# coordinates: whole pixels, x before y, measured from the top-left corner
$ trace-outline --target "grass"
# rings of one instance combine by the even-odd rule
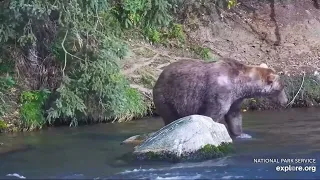
[[[198,46],[199,45],[190,45],[190,49],[197,55],[202,59],[206,61],[217,61],[217,58],[214,57],[211,52],[210,48]]]
[[[7,127],[7,125],[5,121],[4,120],[0,120],[0,132],[4,131]]]
[[[146,87],[152,89],[154,85],[155,81],[151,75],[147,74],[143,74],[141,77],[142,84]]]

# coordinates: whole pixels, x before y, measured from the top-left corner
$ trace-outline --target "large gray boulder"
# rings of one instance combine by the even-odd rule
[[[224,124],[214,122],[210,117],[199,115],[192,115],[177,120],[153,133],[139,145],[135,147],[133,154],[140,159],[160,159],[183,160],[190,160],[205,159],[218,157],[223,155],[229,151],[231,146],[232,140]]]

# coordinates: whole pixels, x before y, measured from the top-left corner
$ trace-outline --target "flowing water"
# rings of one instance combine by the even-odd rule
[[[140,163],[128,164],[118,159],[126,153],[132,151],[132,146],[120,145],[121,141],[133,135],[151,132],[161,128],[163,124],[160,118],[150,118],[119,124],[103,124],[73,128],[65,127],[55,128],[34,132],[0,135],[0,178],[12,179],[23,178],[45,178],[60,179],[65,178],[84,179],[160,179],[268,179],[274,178],[320,179],[320,174],[318,169],[320,157],[320,109],[291,109],[284,111],[269,111],[244,113],[244,131],[253,137],[249,139],[240,139],[235,141],[236,152],[228,157],[193,163]],[[296,161],[300,159],[312,159],[316,163],[308,162],[303,164],[287,163],[281,162],[282,159],[292,159]],[[276,171],[277,167],[281,170],[290,165],[301,165],[304,171]],[[259,164],[255,159],[262,159]],[[275,158],[280,163],[272,162]],[[7,149],[11,144],[11,150]]]

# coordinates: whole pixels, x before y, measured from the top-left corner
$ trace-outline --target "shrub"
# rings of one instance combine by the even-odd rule
[[[7,96],[5,95],[8,93],[9,89],[15,85],[15,81],[13,80],[12,76],[8,76],[6,77],[0,77],[0,117],[2,117],[4,115],[6,111],[9,107],[8,102],[9,100]]]
[[[17,67],[19,75],[28,81],[22,82],[28,89],[21,94],[22,106],[20,110],[24,125],[33,128],[41,128],[47,120],[50,125],[59,120],[75,125],[81,121],[86,121],[90,116],[94,121],[109,120],[113,119],[121,121],[146,114],[146,107],[141,96],[138,92],[130,87],[128,82],[120,72],[119,63],[127,53],[127,46],[123,42],[123,34],[129,29],[135,29],[143,34],[153,42],[163,42],[171,38],[177,38],[183,42],[184,36],[182,26],[174,23],[173,12],[177,10],[177,4],[183,2],[179,0],[57,0],[53,1],[33,0],[10,1],[6,0],[0,2],[0,49],[6,53],[0,53],[0,59],[12,59],[12,63]],[[43,104],[49,104],[46,113],[44,114]],[[49,89],[44,91],[38,89]]]
[[[26,91],[22,92],[20,99],[22,105],[20,109],[20,113],[22,118],[22,122],[23,128],[30,129],[30,130],[35,129],[39,129],[43,127],[43,126],[46,122],[44,115],[44,111],[43,107],[46,100],[47,100],[48,96],[51,92],[45,89],[44,90],[30,91]]]

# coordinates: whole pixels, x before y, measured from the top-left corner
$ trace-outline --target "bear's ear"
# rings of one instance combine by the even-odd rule
[[[278,76],[272,73],[268,75],[266,80],[267,84],[272,84],[276,78]]]
[[[259,65],[259,67],[266,68],[268,68],[267,64],[263,63]]]

